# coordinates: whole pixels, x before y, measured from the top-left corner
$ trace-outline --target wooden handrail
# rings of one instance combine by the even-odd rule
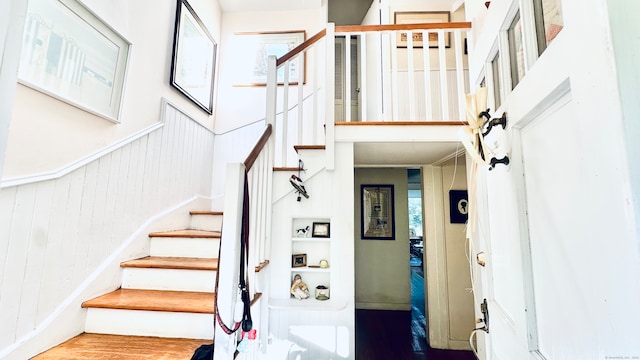
[[[249,171],[257,159],[260,153],[266,144],[272,132],[272,125],[268,123],[262,135],[252,150],[249,154],[244,162],[244,165],[247,171]]]
[[[316,34],[297,46],[289,52],[276,60],[276,67],[279,67],[287,61],[303,51],[321,39],[326,35],[326,29],[323,29]]]
[[[406,30],[422,30],[445,29],[467,29],[471,28],[472,22],[449,22],[447,23],[428,23],[406,24],[372,25],[351,25],[335,26],[335,33],[358,32],[383,31]],[[305,50],[325,36],[326,36],[326,29],[324,29],[297,46],[289,52],[276,60],[276,67],[280,67],[284,63]]]
[[[264,261],[259,264],[260,265],[255,266],[255,271],[256,273],[259,272],[269,264],[271,262],[268,260],[264,260]]]
[[[405,24],[374,25],[353,25],[335,26],[335,33],[352,32],[386,31],[401,30],[420,30],[443,29],[464,29],[471,28],[471,22],[450,22],[446,23],[427,23]]]

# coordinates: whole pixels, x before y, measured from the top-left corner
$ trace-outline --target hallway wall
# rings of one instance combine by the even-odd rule
[[[408,186],[407,181],[407,170],[403,168],[356,168],[355,173],[354,193],[355,197],[355,215],[354,219],[355,231],[355,294],[356,308],[363,309],[398,310],[411,310],[411,294],[409,256]],[[394,184],[395,212],[395,240],[367,240],[361,239],[361,199],[360,188],[361,184]]]
[[[427,299],[426,310],[427,314],[429,343],[433,348],[450,349],[469,349],[468,337],[474,326],[474,308],[477,304],[471,292],[470,265],[467,257],[468,245],[465,237],[466,224],[452,223],[450,219],[449,190],[467,190],[466,165],[460,156],[457,161],[451,159],[438,166],[431,165],[423,167],[424,216],[425,288]]]

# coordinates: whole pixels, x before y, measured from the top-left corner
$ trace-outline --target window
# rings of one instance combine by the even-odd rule
[[[492,81],[494,100],[494,111],[500,107],[502,103],[501,95],[500,74],[500,66],[499,64],[500,60],[499,53],[497,53],[491,62],[492,76]]]
[[[523,40],[522,23],[519,11],[515,16],[508,30],[509,49],[511,78],[512,82],[512,88],[513,90],[523,77],[525,73],[524,48]]]
[[[563,27],[561,0],[534,0],[534,7],[535,17],[538,48],[538,54],[540,55],[556,37]]]
[[[422,215],[422,194],[420,189],[408,189],[408,200],[409,222],[409,230],[411,238],[421,237],[423,236]]]

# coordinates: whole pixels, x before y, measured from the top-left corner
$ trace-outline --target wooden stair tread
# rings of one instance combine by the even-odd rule
[[[323,145],[294,145],[294,150],[297,152],[299,152],[299,150],[325,150],[327,146]]]
[[[127,261],[122,263],[120,267],[141,268],[176,269],[191,270],[218,270],[218,259],[210,258],[196,258],[174,257],[165,257],[149,256],[143,258]]]
[[[205,292],[168,291],[160,290],[121,289],[114,291],[84,302],[83,301],[82,308],[98,308],[117,309],[136,310],[159,311],[182,312],[214,314],[214,294]]]
[[[190,211],[190,215],[223,215],[223,212],[221,211]]]
[[[139,336],[131,336],[96,334],[83,333],[32,358],[32,360],[85,360],[89,359],[98,360],[163,360],[190,359],[196,349],[203,344],[212,344],[211,340],[182,339]]]
[[[162,237],[185,238],[220,238],[222,234],[218,231],[212,231],[189,229],[185,229],[183,230],[177,230],[161,232],[154,232],[149,234],[149,237]]]

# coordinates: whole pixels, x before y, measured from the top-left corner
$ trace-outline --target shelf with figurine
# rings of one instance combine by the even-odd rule
[[[323,258],[314,263],[307,263],[307,253],[301,253],[297,254],[292,254],[292,261],[291,272],[317,272],[322,273],[330,271],[329,266],[329,261]]]
[[[321,240],[330,241],[330,223],[328,220],[312,219],[302,219],[298,218],[294,220],[293,239],[298,241],[303,240]]]
[[[297,308],[307,310],[339,310],[345,308],[346,302],[340,299],[336,300],[331,298],[330,287],[323,282],[315,286],[311,285],[314,280],[307,283],[307,277],[303,278],[301,274],[297,273],[293,275],[290,290],[290,299],[269,299],[269,307],[276,309],[293,309]]]

